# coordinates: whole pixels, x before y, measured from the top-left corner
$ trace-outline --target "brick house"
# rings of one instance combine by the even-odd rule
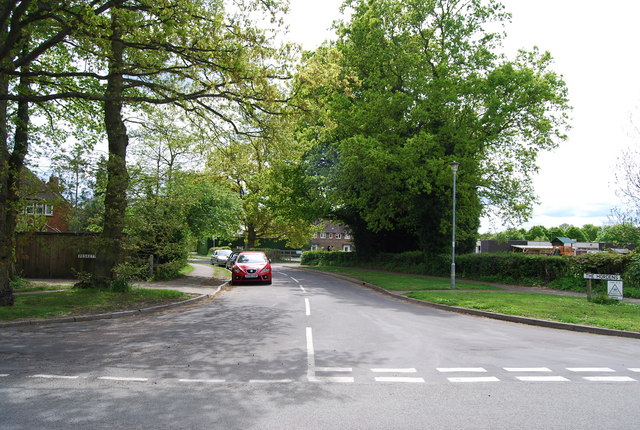
[[[20,195],[24,204],[24,208],[18,219],[18,229],[24,231],[61,232],[69,232],[69,219],[71,208],[69,204],[66,200],[60,193],[61,189],[59,183],[58,178],[51,176],[48,182],[44,182],[28,169],[23,168],[21,173],[20,184]]]
[[[338,251],[345,251],[347,252],[354,251],[353,237],[349,229],[344,226],[334,224],[328,221],[325,221],[322,229],[310,241],[311,250]]]

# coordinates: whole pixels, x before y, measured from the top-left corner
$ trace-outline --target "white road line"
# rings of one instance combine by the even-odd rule
[[[465,372],[473,372],[480,373],[487,372],[486,369],[482,368],[437,368],[438,371],[444,373]]]
[[[540,367],[536,368],[503,368],[505,371],[510,372],[550,372],[552,371],[548,368],[544,367]]]
[[[318,380],[315,375],[315,355],[313,343],[312,327],[306,327],[306,332],[307,354],[307,377],[310,382],[317,382]]]
[[[571,380],[561,376],[518,376],[517,379],[524,382],[567,382]]]
[[[299,285],[299,289],[300,288],[302,292],[306,294],[307,292],[305,288],[301,285]]]
[[[583,377],[583,379],[593,382],[634,382],[637,380],[630,377],[624,376],[595,376],[591,377]]]
[[[414,368],[373,368],[369,370],[373,371],[371,372],[382,373],[415,373],[418,371]]]
[[[264,379],[253,379],[249,380],[249,383],[261,384],[278,383],[276,384],[290,383],[295,382],[291,379],[276,379],[272,380]]]
[[[299,281],[296,279],[292,277],[290,278],[295,282],[299,284]]]
[[[0,374],[0,377],[7,377],[10,375],[8,374]]]
[[[180,379],[177,381],[181,382],[190,383],[224,383],[227,381],[223,379]]]
[[[99,377],[96,379],[103,380],[115,381],[130,382],[147,382],[148,378],[125,377],[112,377],[107,376],[103,377]]]
[[[306,316],[310,316],[311,314],[309,298],[305,298],[305,310]]]
[[[640,368],[630,368],[627,370],[634,372],[640,372]]]
[[[39,374],[38,375],[34,375],[30,376],[30,378],[34,378],[53,379],[75,379],[79,378],[79,376],[75,376],[57,375]]]
[[[615,370],[608,368],[604,367],[606,368],[568,368],[566,369],[572,372],[615,372]]]
[[[318,367],[314,369],[317,372],[352,372],[353,368],[333,367]]]
[[[313,380],[310,379],[311,382],[323,382],[344,383],[353,383],[355,378],[351,377],[329,376],[314,376]]]
[[[376,377],[374,378],[376,382],[385,382],[408,383],[424,383],[425,381],[423,378],[419,377],[411,378],[413,377]]]
[[[451,382],[470,383],[493,382],[497,382],[501,381],[498,378],[494,377],[452,377],[447,379]]]

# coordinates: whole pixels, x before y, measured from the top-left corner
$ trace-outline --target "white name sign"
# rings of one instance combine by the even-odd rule
[[[622,280],[620,275],[608,274],[599,274],[585,273],[584,275],[584,279],[609,280],[607,281],[618,281]]]

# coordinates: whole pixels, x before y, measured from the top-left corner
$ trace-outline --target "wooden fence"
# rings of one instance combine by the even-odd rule
[[[94,269],[98,235],[90,233],[59,233],[30,232],[17,234],[16,261],[17,275],[26,278],[75,279],[75,272],[93,272]]]

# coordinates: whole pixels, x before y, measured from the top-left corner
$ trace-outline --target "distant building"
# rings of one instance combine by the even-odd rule
[[[43,181],[27,168],[23,168],[21,173],[19,194],[25,207],[18,218],[19,229],[23,231],[62,232],[69,232],[69,225],[70,205],[60,193],[60,187],[58,178],[52,176],[47,183]]]
[[[311,250],[338,251],[343,251],[347,252],[354,251],[354,247],[352,235],[349,229],[344,226],[334,224],[328,221],[325,221],[322,229],[310,241]]]
[[[476,253],[514,252],[518,252],[531,255],[580,255],[588,253],[603,252],[613,252],[624,253],[634,249],[633,244],[619,244],[596,242],[577,242],[572,239],[564,237],[559,237],[550,242],[516,240],[503,241],[493,240],[482,240],[477,242]]]

